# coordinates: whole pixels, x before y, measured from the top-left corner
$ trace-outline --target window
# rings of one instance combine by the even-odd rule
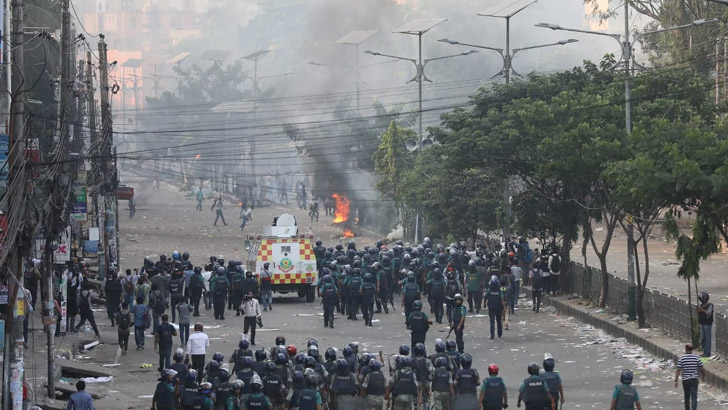
[[[287,254],[287,253],[291,253],[291,247],[289,246],[281,246],[281,252]]]

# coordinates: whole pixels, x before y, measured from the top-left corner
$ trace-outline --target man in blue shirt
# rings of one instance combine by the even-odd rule
[[[93,399],[89,393],[85,392],[86,383],[82,380],[79,380],[76,384],[77,392],[71,395],[67,405],[66,410],[94,410]]]

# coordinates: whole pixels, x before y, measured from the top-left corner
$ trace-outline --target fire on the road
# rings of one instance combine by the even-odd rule
[[[336,202],[334,223],[342,223],[347,221],[349,217],[350,207],[350,200],[346,196],[342,194],[334,193],[332,196]]]
[[[355,237],[355,235],[352,230],[346,229],[348,230],[344,230],[342,235],[344,239],[345,238],[351,238]]]

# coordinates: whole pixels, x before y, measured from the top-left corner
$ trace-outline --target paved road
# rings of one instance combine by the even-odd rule
[[[532,362],[541,362],[545,353],[551,353],[558,361],[557,365],[566,386],[566,408],[608,409],[612,387],[618,382],[619,372],[624,368],[638,369],[636,378],[645,408],[682,409],[681,393],[673,388],[670,382],[673,370],[662,370],[657,359],[644,356],[635,348],[609,338],[572,320],[547,313],[534,314],[522,300],[524,310],[518,311],[509,330],[502,339],[488,340],[487,317],[471,317],[466,324],[466,350],[474,355],[476,367],[483,376],[489,363],[497,362],[508,385],[511,406],[515,404],[517,386],[526,375],[526,366]],[[241,257],[243,237],[234,225],[215,229],[211,227],[213,215],[208,208],[202,214],[195,211],[193,202],[163,183],[161,191],[146,191],[137,186],[139,195],[137,215],[131,222],[122,217],[122,267],[137,265],[146,254],[189,250],[195,263],[202,263],[211,254]],[[258,345],[271,346],[276,335],[285,335],[289,342],[303,347],[309,337],[316,337],[323,349],[329,346],[341,348],[354,339],[373,352],[395,353],[399,345],[410,342],[401,311],[377,316],[374,328],[363,327],[363,321],[336,320],[336,329],[323,328],[321,305],[287,295],[275,297],[275,310],[264,315],[265,328],[258,334]],[[146,351],[138,352],[132,347],[127,356],[118,356],[115,329],[110,328],[103,312],[96,312],[104,344],[84,354],[83,362],[101,364],[119,364],[115,368],[121,374],[110,383],[101,384],[102,389],[108,396],[100,408],[113,410],[143,408],[149,408],[157,376],[153,369],[139,369],[140,363],[153,363],[156,369],[157,357],[151,348],[152,340],[148,335]],[[214,321],[211,312],[203,312],[202,322],[207,326],[213,345],[210,352],[221,351],[228,357],[236,348],[242,329],[242,320],[228,313],[226,321]],[[45,370],[44,335],[37,331],[27,359],[29,379],[41,384]],[[701,387],[701,408],[716,409],[721,407],[713,397],[724,397],[719,392]],[[279,209],[268,208],[255,211],[253,229],[258,229],[268,222]],[[445,338],[446,328],[436,325],[429,331],[427,347],[432,350],[435,338]],[[337,232],[323,221],[310,227],[318,233],[325,232],[324,242]],[[61,348],[66,347],[76,338],[89,340],[92,332],[55,339]],[[32,328],[40,328],[40,318],[35,316]],[[295,211],[301,222],[305,211]],[[228,223],[239,221],[230,213]],[[652,365],[656,370],[639,368]],[[42,395],[42,388],[37,388],[38,395]]]

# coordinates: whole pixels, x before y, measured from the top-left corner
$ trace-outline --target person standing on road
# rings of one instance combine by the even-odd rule
[[[620,385],[615,386],[612,396],[612,400],[610,410],[633,410],[636,406],[637,410],[642,410],[639,395],[636,389],[632,384],[634,376],[632,370],[626,369],[620,373]]]
[[[422,302],[419,300],[415,300],[413,304],[413,312],[411,312],[408,319],[411,330],[411,346],[413,350],[418,343],[424,344],[426,339],[426,335],[432,322],[424,312],[422,312]]]
[[[503,312],[506,308],[506,301],[504,292],[502,290],[497,276],[493,275],[489,283],[489,288],[486,294],[487,298],[487,302],[490,324],[490,339],[494,339],[496,327],[497,323],[497,333],[499,338],[502,337],[503,329],[503,325],[502,321],[503,317]]]
[[[549,389],[548,385],[539,374],[540,370],[538,364],[533,363],[528,366],[529,377],[525,379],[519,389],[519,396],[517,402],[517,407],[520,407],[522,400],[526,405],[526,410],[541,410],[548,408],[555,410],[555,403]],[[622,407],[616,408],[620,410],[626,409]]]
[[[147,307],[144,302],[144,298],[140,296],[136,299],[136,304],[133,308],[134,317],[135,335],[135,342],[138,350],[143,350],[145,342],[144,341],[144,318],[149,312]]]
[[[177,332],[173,326],[169,322],[169,317],[166,313],[161,316],[162,323],[155,329],[155,340],[154,345],[155,351],[159,351],[159,366],[158,371],[161,372],[170,367],[173,342],[173,336],[177,336]]]
[[[481,386],[479,400],[483,410],[500,410],[508,407],[508,399],[506,386],[502,378],[498,377],[499,369],[496,364],[490,364],[488,368],[489,377],[483,380]]]
[[[93,399],[91,395],[85,391],[86,384],[83,380],[79,380],[76,384],[77,391],[71,395],[67,405],[66,410],[94,410]]]
[[[241,232],[245,227],[247,223],[248,222],[252,220],[252,208],[248,207],[245,203],[242,208],[241,217],[242,221],[240,226]]]
[[[550,276],[551,283],[549,287],[552,295],[556,296],[559,292],[559,281],[561,270],[561,258],[558,249],[555,245],[551,250],[551,254],[548,260],[548,266],[551,273],[551,278]]]
[[[104,291],[106,298],[107,315],[113,328],[115,325],[115,317],[120,305],[123,291],[121,283],[118,279],[115,270],[112,268],[104,286]]]
[[[202,380],[206,357],[206,349],[210,347],[210,341],[208,336],[203,331],[203,324],[198,322],[194,327],[194,333],[189,338],[187,342],[187,355],[189,355],[191,359],[191,366],[197,371],[198,377],[197,379],[198,383]]]
[[[89,283],[87,280],[82,283],[82,289],[79,298],[79,310],[81,319],[79,323],[75,328],[75,332],[78,332],[88,319],[94,331],[97,339],[101,337],[97,327],[91,306],[91,298],[92,296]]]
[[[203,290],[205,287],[205,281],[202,275],[202,268],[198,266],[194,268],[193,274],[190,278],[189,288],[189,296],[194,310],[193,317],[200,317],[199,309],[200,301],[202,297]]]
[[[118,335],[119,345],[123,356],[126,355],[128,348],[128,342],[130,334],[130,329],[134,323],[134,319],[131,312],[129,310],[129,305],[125,300],[121,305],[121,311],[115,313],[115,317],[118,328]]]
[[[227,295],[230,284],[226,276],[225,268],[221,266],[217,268],[217,276],[213,279],[211,279],[213,298],[213,303],[214,315],[216,320],[224,320],[225,303],[225,299]]]
[[[176,309],[179,314],[179,329],[181,345],[185,347],[189,338],[190,318],[192,311],[192,307],[188,301],[188,297],[184,296],[181,302],[177,304]]]
[[[252,293],[244,294],[242,308],[244,319],[244,334],[246,338],[250,329],[250,344],[254,346],[256,345],[255,340],[257,321],[262,319],[259,303],[254,297]]]
[[[533,306],[532,310],[539,314],[540,310],[540,306],[544,289],[544,280],[543,273],[538,265],[534,265],[529,274],[529,278],[531,282],[532,290],[532,296]]]
[[[196,196],[197,203],[196,210],[198,211],[202,211],[202,204],[204,200],[204,193],[202,187],[203,186],[200,186],[197,191]]]
[[[451,330],[454,330],[456,337],[456,341],[459,354],[464,354],[464,343],[463,336],[465,320],[467,313],[467,309],[463,305],[463,296],[460,294],[456,294],[454,299],[455,301],[455,305],[453,309],[453,321]]]
[[[518,303],[518,299],[520,294],[520,285],[521,279],[523,275],[523,271],[516,261],[512,261],[510,270],[511,276],[512,291],[513,297],[509,299],[509,303],[510,313],[514,314]]]
[[[262,301],[264,311],[272,310],[272,275],[269,269],[269,263],[265,263],[262,271],[260,275],[260,297]]]
[[[701,304],[697,306],[698,317],[698,321],[700,325],[701,340],[701,344],[703,352],[702,357],[711,357],[712,330],[714,308],[712,303],[709,303],[709,294],[706,292],[700,292],[699,299]]]
[[[705,378],[705,371],[700,357],[693,353],[693,345],[689,343],[685,345],[685,354],[680,357],[677,362],[674,384],[677,389],[678,385],[678,378],[682,375],[682,382],[684,393],[684,400],[685,410],[697,410],[697,397],[699,381],[698,377]]]
[[[226,226],[227,224],[224,217],[223,212],[223,202],[222,195],[220,195],[213,203],[211,210],[213,210],[214,209],[216,213],[216,217],[214,222],[214,226],[217,226],[218,219],[222,219],[223,224]]]

